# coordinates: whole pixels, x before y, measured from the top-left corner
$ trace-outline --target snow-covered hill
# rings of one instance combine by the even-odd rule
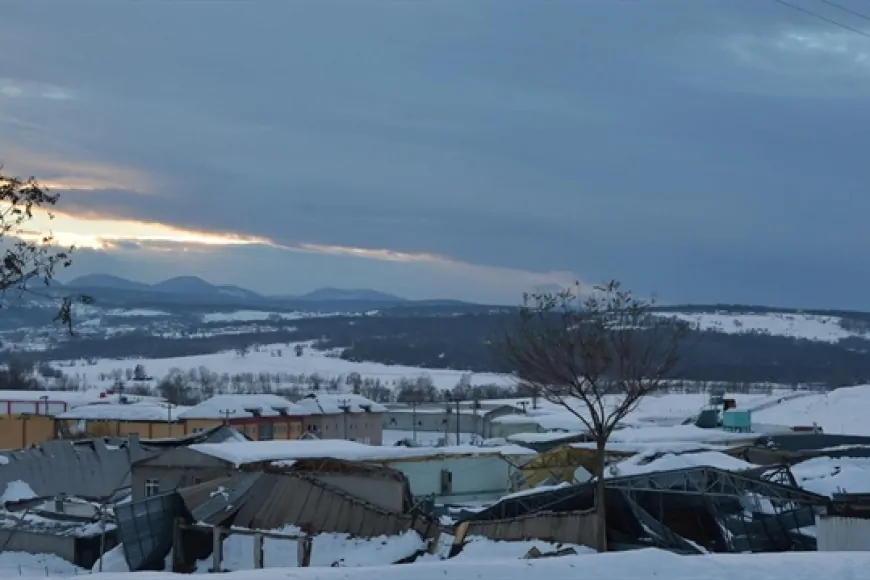
[[[870,338],[870,331],[852,331],[843,326],[843,318],[838,316],[775,312],[759,313],[732,313],[728,312],[704,313],[666,312],[660,315],[673,317],[687,322],[699,330],[720,332],[729,334],[756,333],[817,341],[834,342],[851,337]]]

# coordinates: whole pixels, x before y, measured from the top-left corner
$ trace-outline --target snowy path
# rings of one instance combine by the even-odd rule
[[[630,552],[566,557],[536,560],[493,559],[464,562],[452,561],[383,567],[282,569],[221,574],[221,580],[408,580],[444,580],[449,577],[464,580],[528,580],[532,578],[605,578],[609,580],[648,580],[652,578],[666,578],[670,580],[732,580],[737,577],[758,580],[852,580],[865,576],[863,572],[870,568],[870,552],[752,554],[700,556],[680,556],[653,549]],[[135,573],[136,580],[179,580],[190,577],[157,572]],[[109,573],[100,575],[100,580],[130,580],[130,573]]]

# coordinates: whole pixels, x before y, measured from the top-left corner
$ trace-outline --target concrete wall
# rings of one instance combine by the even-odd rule
[[[506,438],[512,435],[523,433],[536,433],[542,431],[537,422],[531,420],[527,422],[510,422],[506,423],[496,422],[491,423],[490,438]]]
[[[16,531],[0,529],[0,546],[4,546],[4,551],[15,552],[23,552],[33,554],[53,554],[71,563],[76,563],[76,538],[72,536],[61,536],[35,533],[26,531]]]
[[[423,459],[389,462],[389,466],[402,472],[408,478],[412,495],[416,497],[434,495],[436,500],[448,502],[477,497],[496,497],[509,493],[511,475],[514,469],[507,461],[497,456],[470,456],[468,457],[436,457]],[[452,489],[446,492],[442,491],[442,473],[446,469],[452,476]]]
[[[271,439],[278,440],[298,439],[303,432],[303,423],[301,417],[270,418],[230,419],[227,423],[254,440],[261,440],[261,435],[268,433],[269,429],[264,429],[261,425],[271,425]],[[218,426],[224,423],[224,419],[191,419],[186,421],[188,434],[207,430]]]
[[[55,423],[53,418],[45,415],[0,415],[0,449],[21,449],[53,439],[55,435]]]
[[[124,437],[135,434],[143,439],[166,438],[183,437],[186,433],[185,425],[181,422],[151,421],[87,420],[89,421],[67,420],[58,422],[62,432],[77,433],[82,424],[86,430],[80,435],[90,437]]]
[[[408,431],[413,431],[415,422],[417,432],[435,432],[450,435],[456,433],[457,419],[455,412],[448,412],[444,409],[440,410],[420,410],[416,413],[410,410],[397,410],[393,409],[383,414],[382,424],[384,429]],[[484,422],[482,416],[464,412],[459,415],[459,429],[461,433],[476,433],[482,435],[482,426]]]
[[[146,489],[150,480],[156,480],[158,484],[158,494],[166,493],[182,487],[187,487],[210,480],[230,475],[236,471],[230,467],[217,467],[197,466],[181,467],[135,466],[132,475],[132,500],[136,501],[148,497]]]
[[[381,413],[366,413],[344,413],[307,416],[303,418],[303,428],[307,431],[312,433],[321,439],[345,439],[373,445],[381,445],[383,440],[383,419]],[[347,433],[345,433],[345,417]]]
[[[165,493],[180,487],[194,485],[197,481],[202,482],[228,475],[236,471],[224,462],[204,454],[195,452],[186,447],[177,447],[168,450],[155,457],[132,464],[131,473],[131,490],[134,501],[146,498],[147,480],[157,480],[159,487],[159,493]]]
[[[492,420],[501,416],[518,413],[519,411],[508,406],[502,406],[489,409],[480,409],[476,412],[464,407],[458,417],[453,408],[448,412],[446,405],[438,407],[418,407],[416,412],[409,407],[393,408],[383,415],[383,429],[393,430],[413,431],[416,422],[416,430],[420,432],[437,432],[448,435],[456,433],[458,421],[460,433],[473,433],[485,438],[494,437]]]

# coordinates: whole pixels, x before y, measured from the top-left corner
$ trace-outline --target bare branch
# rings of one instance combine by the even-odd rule
[[[674,319],[655,315],[652,311],[654,303],[637,299],[613,281],[595,288],[588,296],[581,295],[579,283],[572,289],[557,293],[527,294],[519,314],[517,325],[504,339],[505,352],[520,385],[541,393],[544,398],[572,413],[587,430],[598,450],[595,473],[603,495],[604,451],[610,435],[646,396],[659,390],[676,374],[682,340],[687,332],[687,325]],[[606,548],[606,537],[600,537],[599,549]],[[600,501],[598,509],[603,520],[604,508]]]
[[[34,217],[34,212],[39,211],[52,220],[53,216],[50,210],[59,201],[59,195],[50,193],[32,177],[25,180],[0,174],[0,295],[13,290],[20,297],[27,293],[35,293],[30,284],[39,282],[48,287],[58,270],[69,267],[72,263],[71,256],[74,248],[60,248],[51,233],[40,232],[25,227]],[[90,303],[91,299],[86,296],[69,296],[62,299],[56,320],[61,322],[72,335],[72,308],[75,303]]]

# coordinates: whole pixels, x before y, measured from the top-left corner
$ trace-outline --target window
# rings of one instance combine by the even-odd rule
[[[262,441],[269,441],[274,439],[273,424],[269,423],[260,423],[258,426],[258,433],[257,440]]]
[[[192,429],[192,433],[197,434],[195,433],[200,433],[204,431],[204,428],[202,427],[195,427]]]
[[[147,479],[145,482],[145,486],[144,490],[145,494],[145,497],[150,497],[154,496],[159,495],[160,489],[159,480],[155,479]]]

